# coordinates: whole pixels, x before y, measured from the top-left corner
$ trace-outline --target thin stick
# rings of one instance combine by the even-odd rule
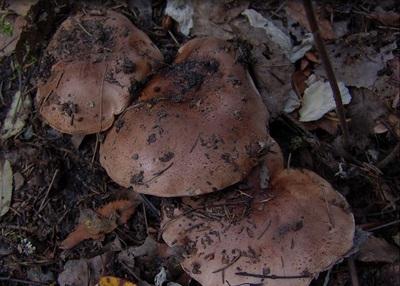
[[[381,169],[385,167],[391,162],[398,156],[399,156],[400,152],[400,143],[397,143],[397,144],[393,150],[383,159],[379,162],[377,163],[377,167]]]
[[[349,147],[349,131],[345,116],[345,113],[343,105],[339,88],[337,82],[329,57],[322,39],[320,33],[318,25],[316,19],[311,0],[303,0],[303,2],[309,24],[315,40],[316,47],[319,53],[329,81],[333,94],[336,106],[336,111],[338,115],[340,123],[341,128],[343,133],[343,142],[345,147]]]
[[[9,277],[0,277],[0,281],[5,281],[18,283],[30,285],[49,285],[49,283],[34,281],[18,279]]]
[[[365,229],[370,232],[379,230],[383,228],[397,224],[399,224],[400,223],[400,219],[398,220],[397,220],[387,223],[380,225],[369,229]]]
[[[54,183],[56,177],[59,171],[59,169],[56,169],[51,180],[50,184],[47,189],[45,196],[42,201],[37,213],[38,215],[41,212],[44,206],[45,202],[46,201],[50,191]]]
[[[239,276],[253,277],[257,278],[274,279],[272,280],[279,279],[292,279],[307,278],[311,278],[311,275],[303,274],[305,275],[290,275],[286,276],[272,275],[267,275],[251,273],[243,272],[236,272],[235,274]]]
[[[351,256],[348,260],[349,271],[350,273],[351,278],[352,286],[360,286],[358,277],[356,267],[354,261],[352,257]]]

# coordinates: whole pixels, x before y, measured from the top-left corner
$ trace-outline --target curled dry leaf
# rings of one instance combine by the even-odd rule
[[[309,31],[311,31],[306,15],[306,13],[302,1],[298,0],[290,0],[292,1],[287,1],[286,6],[286,11],[289,17],[293,19],[298,22],[298,23]],[[316,16],[318,25],[320,32],[322,38],[328,40],[332,40],[336,38],[336,36],[329,20],[323,17],[321,7],[316,7]]]
[[[8,139],[17,134],[24,128],[26,120],[27,120],[31,111],[31,107],[32,103],[29,95],[22,96],[20,91],[17,91],[14,96],[11,106],[4,121],[4,124],[2,128],[0,137],[4,140]]]
[[[88,239],[102,239],[104,235],[114,230],[118,226],[126,223],[135,211],[136,207],[140,202],[139,198],[132,200],[122,200],[111,202],[100,208],[96,211],[86,210],[82,212],[79,220],[79,224],[73,232],[69,234],[67,238],[62,242],[60,248],[64,249],[68,249],[72,248],[82,241]]]
[[[260,175],[260,168],[256,168],[247,181],[248,189],[236,189],[195,197],[184,197],[181,204],[176,205],[164,204],[163,209],[163,237],[168,245],[182,251],[183,257],[182,266],[187,273],[203,285],[244,285],[266,283],[270,286],[289,286],[308,285],[318,273],[327,269],[344,256],[352,248],[355,226],[353,216],[345,199],[331,187],[329,183],[311,171],[287,169],[273,175],[268,190],[264,191],[259,187]]]
[[[22,31],[25,26],[27,22],[22,16],[14,15],[4,15],[0,14],[0,27],[1,25],[0,34],[0,59],[5,56],[10,55],[15,49],[20,38]]]

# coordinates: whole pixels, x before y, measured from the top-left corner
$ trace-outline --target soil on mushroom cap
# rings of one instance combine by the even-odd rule
[[[115,44],[114,37],[116,30],[115,28],[104,24],[104,20],[99,19],[97,20],[89,19],[91,20],[75,20],[73,23],[73,28],[69,29],[61,28],[60,32],[56,34],[55,40],[60,43],[51,52],[57,60],[81,59],[88,56],[102,54],[106,55],[111,52]]]
[[[218,72],[219,64],[217,61],[212,59],[213,60],[190,60],[180,63],[169,66],[160,71],[160,73],[167,78],[172,77],[174,78],[173,83],[175,92],[170,92],[165,95],[160,87],[154,87],[154,92],[161,94],[163,98],[168,99],[175,102],[183,102],[193,94],[188,94],[190,93],[199,90],[206,78],[211,76]]]

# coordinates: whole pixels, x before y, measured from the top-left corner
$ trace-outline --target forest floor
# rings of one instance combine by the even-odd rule
[[[286,1],[221,1],[217,3],[194,1],[193,26],[185,36],[183,27],[165,15],[165,1],[153,1],[152,6],[143,1],[99,1],[95,4],[102,9],[112,9],[124,14],[139,28],[147,34],[162,52],[167,63],[172,61],[179,47],[192,37],[210,35],[236,42],[271,114],[269,131],[282,148],[287,166],[310,168],[331,183],[349,201],[358,229],[368,232],[379,241],[321,274],[311,285],[351,285],[355,274],[361,285],[399,285],[400,263],[398,254],[400,245],[399,215],[400,199],[400,101],[399,97],[400,79],[400,27],[399,8],[395,1],[325,1],[317,7],[320,28],[338,79],[347,87],[353,99],[345,106],[352,145],[350,152],[340,146],[340,128],[335,111],[325,112],[319,120],[303,121],[299,111],[306,103],[299,100],[305,93],[307,79],[312,73],[323,78],[324,72],[316,50],[305,41],[307,29],[304,16]],[[54,33],[64,19],[91,4],[77,1],[25,1],[11,12],[6,0],[0,3],[0,33],[14,33],[2,15],[13,12],[27,21],[14,49],[7,52],[0,41],[0,124],[2,139],[0,145],[0,162],[8,161],[12,167],[13,184],[11,201],[8,211],[0,216],[0,285],[56,285],[60,272],[75,277],[77,285],[83,280],[94,284],[99,275],[110,275],[151,284],[164,262],[157,258],[157,254],[134,257],[134,263],[128,264],[129,250],[142,245],[149,235],[156,241],[160,223],[158,212],[162,199],[146,195],[145,203],[137,206],[135,213],[127,223],[119,226],[105,236],[102,241],[89,239],[68,250],[59,249],[60,244],[74,229],[83,210],[94,210],[108,203],[129,196],[129,191],[112,182],[98,161],[96,134],[83,137],[61,134],[42,121],[34,103],[38,79],[47,70],[43,52]],[[269,38],[267,29],[253,27],[242,13],[246,9],[253,9],[271,21],[297,45],[303,42],[306,51],[292,61],[283,56],[282,44]],[[17,93],[24,106],[14,114],[21,126],[15,134],[5,137],[5,122]],[[197,285],[178,268],[168,272],[169,280],[183,284]],[[91,270],[84,272],[67,266],[67,261],[85,261]],[[357,274],[351,272],[355,264]],[[248,32],[250,28],[256,29],[255,33]],[[199,4],[204,6],[200,13]]]

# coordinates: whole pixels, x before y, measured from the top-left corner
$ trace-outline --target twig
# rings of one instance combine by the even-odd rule
[[[370,232],[374,231],[390,226],[397,224],[399,224],[400,223],[400,219],[397,220],[383,224],[366,230]]]
[[[269,220],[268,224],[266,226],[262,232],[257,239],[258,239],[258,240],[262,238],[262,237],[267,231],[271,225],[272,224],[272,220]]]
[[[44,206],[45,202],[46,201],[50,191],[54,183],[56,177],[59,171],[59,169],[56,169],[51,180],[50,184],[47,189],[45,196],[42,201],[37,213],[38,215],[41,212]]]
[[[360,286],[358,277],[356,267],[354,261],[354,260],[351,256],[348,260],[348,265],[351,279],[352,285],[353,286]]]
[[[168,32],[168,33],[175,43],[177,47],[180,47],[180,44],[174,35],[169,29]]]
[[[93,37],[93,35],[85,29],[85,27],[78,21],[76,22],[77,24],[88,36]]]
[[[330,280],[330,276],[332,269],[331,267],[327,272],[325,277],[323,286],[328,286]]]
[[[235,263],[242,257],[240,253],[236,258],[235,258],[229,263],[225,266],[214,271],[211,273],[217,273],[225,270],[231,266]]]
[[[0,281],[5,281],[18,283],[30,285],[49,285],[49,283],[34,281],[18,279],[9,277],[0,277]]]
[[[400,153],[400,143],[397,143],[397,144],[391,152],[384,158],[379,162],[378,162],[376,166],[381,169],[385,167],[397,157]]]
[[[146,207],[144,202],[142,205],[143,210],[144,220],[146,228],[146,234],[149,235],[149,231],[148,228],[149,230],[147,216],[146,211]]]
[[[320,35],[319,28],[316,19],[311,0],[303,0],[303,2],[309,24],[315,40],[316,47],[319,53],[329,81],[333,94],[336,106],[336,111],[338,115],[340,123],[341,128],[343,133],[343,142],[345,147],[349,147],[349,131],[345,116],[345,113],[343,105],[339,88],[337,82],[329,57],[322,39]]]
[[[296,275],[292,275],[286,276],[288,275],[283,276],[275,275],[267,275],[259,274],[244,272],[236,272],[235,274],[239,276],[254,277],[258,278],[273,279],[294,279],[305,278],[309,278],[313,277],[309,274]]]
[[[160,212],[148,198],[143,194],[139,194],[142,199],[144,203],[157,218],[159,221],[161,216]]]

